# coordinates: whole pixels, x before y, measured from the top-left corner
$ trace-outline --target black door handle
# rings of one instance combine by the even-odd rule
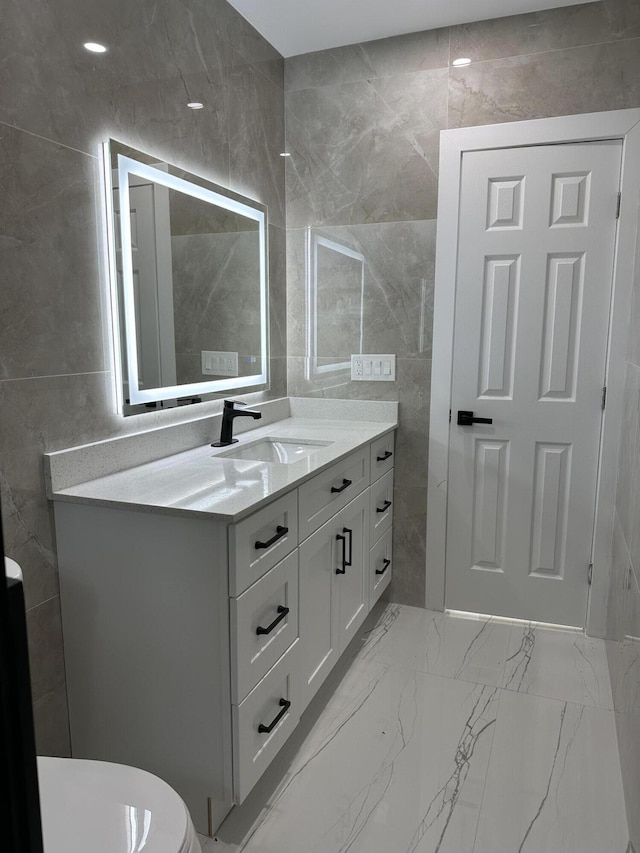
[[[376,507],[376,512],[379,513],[384,513],[390,507],[392,502],[387,499],[383,503],[382,507]]]
[[[377,456],[376,459],[379,462],[385,461],[393,455],[392,451],[386,450],[382,456]]]
[[[274,729],[277,724],[287,712],[291,706],[291,702],[281,697],[279,704],[282,708],[282,709],[268,726],[261,724],[258,727],[258,733],[270,733]]]
[[[276,534],[271,538],[265,542],[259,541],[255,541],[255,550],[268,548],[288,533],[289,531],[287,527],[278,525],[276,529]]]
[[[346,478],[343,478],[342,486],[338,487],[331,487],[331,493],[339,493],[343,492],[346,488],[352,484],[352,481]]]
[[[459,410],[457,414],[457,424],[461,426],[469,426],[475,423],[490,424],[494,423],[492,418],[477,418],[473,416],[473,411]]]
[[[278,615],[270,625],[266,628],[259,626],[256,630],[256,635],[268,635],[287,615],[290,611],[290,608],[280,605],[277,608]]]
[[[378,575],[383,575],[391,564],[391,560],[385,558],[383,562],[383,568],[381,569],[376,569],[375,572]]]

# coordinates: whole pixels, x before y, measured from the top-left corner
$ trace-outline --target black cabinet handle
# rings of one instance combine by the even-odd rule
[[[336,540],[342,542],[342,568],[338,568],[335,570],[336,574],[346,574],[346,567],[352,566],[353,554],[353,530],[343,526],[342,534],[348,534],[349,538],[349,555],[347,559],[346,535],[336,534]]]
[[[382,462],[385,461],[393,455],[392,451],[387,450],[382,456],[377,456],[376,458],[378,462]]]
[[[344,527],[342,532],[349,535],[349,557],[346,559],[345,564],[348,567],[352,566],[353,552],[353,530],[348,528]]]
[[[343,492],[346,488],[352,484],[352,480],[344,478],[341,487],[331,487],[331,493],[339,493]]]
[[[286,535],[290,531],[287,527],[278,525],[276,529],[276,533],[272,538],[265,542],[257,541],[255,543],[255,548],[256,550],[269,548],[272,545],[277,541]]]
[[[382,507],[376,507],[376,512],[379,513],[384,513],[390,507],[392,502],[388,500],[385,500]]]
[[[281,697],[279,704],[282,708],[282,709],[268,726],[261,724],[258,727],[258,733],[270,733],[287,712],[291,706],[291,702]]]
[[[378,575],[383,575],[391,564],[391,560],[387,559],[384,559],[383,564],[383,568],[381,569],[376,569],[375,572]]]
[[[278,615],[272,623],[266,628],[259,626],[256,630],[256,635],[268,635],[287,615],[291,610],[287,607],[280,605],[277,609]]]
[[[336,540],[342,542],[342,568],[337,568],[335,571],[336,574],[345,574],[347,562],[346,557],[346,536],[339,534],[336,535]]]
[[[457,425],[465,426],[469,426],[475,423],[492,424],[494,419],[490,418],[478,418],[474,417],[473,411],[459,410],[457,414]]]

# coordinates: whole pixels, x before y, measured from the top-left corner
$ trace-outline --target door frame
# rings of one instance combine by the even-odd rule
[[[463,152],[482,150],[616,139],[622,140],[622,196],[615,250],[606,373],[607,399],[602,428],[596,499],[592,581],[589,591],[585,629],[590,636],[605,637],[606,617],[615,511],[615,501],[622,415],[629,312],[640,211],[640,109],[628,109],[441,131],[440,139],[440,160],[434,303],[427,509],[425,607],[435,610],[444,610],[448,468],[455,297],[460,190]]]

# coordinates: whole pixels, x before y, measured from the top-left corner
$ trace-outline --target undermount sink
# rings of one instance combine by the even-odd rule
[[[266,437],[240,446],[234,446],[223,452],[215,454],[213,458],[231,458],[250,461],[258,461],[282,464],[293,464],[334,443],[330,441],[320,441],[298,440],[283,438]]]

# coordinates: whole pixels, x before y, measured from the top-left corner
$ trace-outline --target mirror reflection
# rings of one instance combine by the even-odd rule
[[[122,409],[125,414],[140,411],[140,406],[172,406],[195,401],[203,394],[264,386],[267,381],[267,343],[266,211],[263,206],[111,140],[104,163],[112,209],[111,267],[116,288],[113,295],[115,342],[122,359]]]
[[[363,352],[364,284],[365,256],[351,247],[313,232],[309,229],[307,233],[309,262],[307,287],[308,335],[308,361],[310,377],[350,369],[350,355]]]

